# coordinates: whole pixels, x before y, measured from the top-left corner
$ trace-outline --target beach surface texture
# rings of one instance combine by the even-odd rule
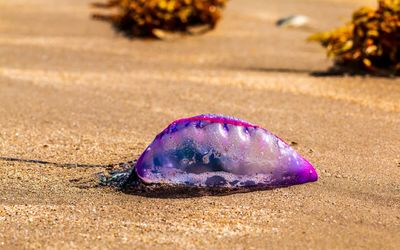
[[[353,10],[372,1],[315,0],[234,0],[230,1],[216,30],[201,36],[178,38],[166,41],[130,39],[118,33],[107,23],[90,19],[90,1],[74,0],[0,0],[0,158],[0,249],[42,248],[73,249],[252,249],[400,249],[400,79],[392,78],[329,75],[326,71],[332,64],[318,44],[304,41],[311,33],[336,27],[349,19]],[[203,113],[214,113],[234,116],[264,127],[284,140],[314,165],[319,175],[318,182],[284,188],[220,196],[183,197],[178,195],[125,194],[108,187],[97,187],[96,173],[107,171],[102,165],[135,160],[159,132],[174,120]],[[280,28],[275,26],[275,20],[292,14],[301,14],[310,17],[309,27],[295,28]]]

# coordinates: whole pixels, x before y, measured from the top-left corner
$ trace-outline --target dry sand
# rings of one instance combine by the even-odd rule
[[[319,182],[286,188],[225,196],[211,196],[187,198],[152,197],[124,194],[109,188],[84,187],[84,182],[95,183],[94,174],[105,170],[101,168],[67,168],[46,164],[0,161],[0,248],[143,248],[160,247],[169,249],[182,248],[246,249],[255,248],[279,249],[283,248],[338,249],[349,248],[400,249],[400,83],[398,79],[350,77],[314,77],[310,72],[326,70],[331,64],[318,44],[308,44],[303,40],[314,30],[321,30],[336,26],[347,18],[360,1],[345,1],[231,0],[218,29],[203,36],[180,39],[168,42],[131,40],[116,34],[108,24],[89,19],[88,1],[0,0],[0,156],[59,163],[104,164],[127,161],[136,158],[159,131],[176,118],[211,112],[237,116],[265,127],[286,140],[299,143],[295,148],[315,165],[320,177]],[[275,18],[295,13],[309,15],[313,20],[310,29],[279,29],[274,26]]]

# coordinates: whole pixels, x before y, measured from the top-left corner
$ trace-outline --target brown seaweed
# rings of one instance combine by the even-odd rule
[[[228,0],[109,0],[108,2],[102,3],[94,3],[93,6],[98,9],[101,8],[111,12],[108,14],[93,14],[93,18],[109,21],[120,31],[132,37],[143,37],[164,38],[165,34],[172,32],[177,32],[185,34],[199,34],[214,29],[221,17],[221,12],[227,1]],[[203,27],[200,29],[197,27]]]

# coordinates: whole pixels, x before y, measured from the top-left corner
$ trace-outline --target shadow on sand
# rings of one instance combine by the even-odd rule
[[[364,70],[354,69],[349,69],[337,67],[332,67],[327,70],[309,70],[305,69],[285,68],[253,68],[251,67],[246,69],[250,71],[255,71],[269,73],[281,73],[304,74],[308,74],[315,77],[336,77],[334,76],[342,77],[346,76],[353,77],[359,76],[364,77],[369,77],[390,78],[394,78],[397,76],[392,72],[378,72],[372,73]]]
[[[124,193],[129,194],[150,198],[167,199],[182,199],[198,197],[209,196],[227,196],[235,194],[253,192],[257,191],[261,191],[272,190],[279,187],[249,187],[233,188],[211,187],[195,187],[179,186],[157,185],[149,185],[146,187],[142,186],[122,189],[118,190]],[[288,186],[283,186],[279,188],[287,187]]]
[[[195,187],[167,185],[155,184],[145,184],[136,177],[134,175],[135,180],[132,181],[133,184],[116,185],[110,184],[108,185],[101,182],[101,177],[105,173],[109,173],[118,169],[126,170],[127,166],[132,166],[136,161],[102,165],[98,164],[59,163],[47,161],[31,159],[24,159],[9,157],[0,157],[0,161],[25,163],[29,163],[45,165],[50,165],[62,168],[102,168],[106,169],[106,172],[96,173],[96,180],[89,180],[82,178],[68,180],[76,187],[84,189],[93,188],[110,188],[118,192],[150,198],[169,199],[181,199],[208,196],[225,196],[240,193],[245,193],[249,192],[271,190],[278,187],[254,186],[256,187],[236,188],[210,187]],[[125,183],[130,183],[129,181]]]
[[[31,159],[24,159],[9,157],[0,157],[1,162],[2,161],[14,162],[27,163],[31,163],[45,165],[52,165],[57,167],[66,168],[101,168],[112,169],[116,166],[121,164],[123,163],[114,164],[102,165],[92,164],[88,164],[68,163],[59,163],[47,161]]]

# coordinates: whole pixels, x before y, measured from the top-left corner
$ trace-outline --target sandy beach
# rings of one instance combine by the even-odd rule
[[[201,36],[179,38],[168,41],[129,39],[115,32],[109,24],[91,19],[90,1],[74,0],[16,0],[12,1],[0,0],[0,249],[150,249],[155,247],[167,249],[400,249],[400,80],[396,78],[329,76],[323,74],[332,64],[319,45],[304,41],[310,34],[338,26],[350,17],[353,10],[369,1],[311,0],[234,0],[230,1],[216,30]],[[220,196],[208,196],[188,198],[126,194],[111,188],[97,187],[96,173],[106,171],[100,166],[66,166],[62,164],[104,165],[136,159],[159,132],[175,119],[202,113],[214,113],[232,115],[262,126],[289,142],[296,142],[294,148],[314,165],[319,175],[317,182],[285,188]],[[277,18],[296,13],[311,17],[310,27],[297,29],[281,29],[274,26]],[[40,164],[31,161],[53,162],[57,164]]]

